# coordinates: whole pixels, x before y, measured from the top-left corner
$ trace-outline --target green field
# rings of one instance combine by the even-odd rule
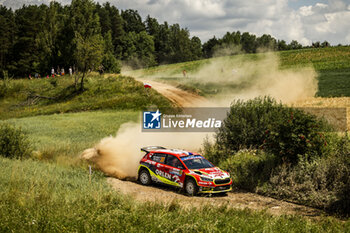
[[[264,212],[231,209],[226,207],[219,207],[203,206],[199,208],[182,209],[177,203],[163,205],[152,203],[138,203],[131,198],[120,194],[109,187],[103,175],[98,172],[93,172],[90,184],[88,171],[80,168],[69,167],[55,164],[28,160],[23,161],[0,158],[0,204],[1,208],[0,215],[0,232],[7,232],[127,232],[256,232],[345,232],[350,230],[350,221],[343,222],[331,217],[321,217],[315,221],[297,216],[272,216]]]
[[[74,158],[85,149],[92,147],[100,140],[105,137],[110,135],[115,136],[121,124],[128,122],[136,122],[140,116],[138,112],[134,111],[98,111],[94,112],[71,113],[47,115],[32,117],[12,119],[6,121],[22,128],[28,135],[36,152],[36,156],[40,159],[53,159],[59,157],[67,157]]]
[[[140,110],[145,109],[151,106],[155,106],[161,109],[168,108],[172,106],[169,100],[153,90],[145,89],[142,83],[136,81],[130,77],[111,75],[107,75],[101,76],[92,74],[87,77],[84,92],[77,92],[74,87],[74,79],[68,76],[47,79],[21,80],[7,80],[9,81],[0,80],[0,119],[5,119],[32,116],[71,112],[90,111],[106,109],[115,110]]]
[[[272,53],[279,57],[279,66],[281,70],[291,69],[292,70],[297,70],[304,67],[313,67],[317,73],[318,79],[318,89],[317,96],[326,97],[333,97],[350,96],[350,46],[336,47],[313,49],[292,50]],[[257,63],[266,57],[266,54],[245,54],[243,55],[237,55],[229,57],[222,57],[190,62],[162,66],[130,72],[130,74],[138,76],[154,77],[158,80],[176,85],[183,89],[198,93],[202,95],[212,95],[228,90],[232,92],[240,90],[245,85],[250,85],[250,83],[259,78],[259,74],[245,74],[245,82],[239,84],[228,81],[228,82],[223,81],[217,82],[217,77],[213,76],[212,81],[203,82],[196,72],[211,64],[216,63],[220,64],[221,59],[225,61],[222,69],[233,69],[229,67],[240,67],[245,65],[245,63],[252,64]],[[182,73],[183,69],[187,71],[189,78],[183,78]],[[216,72],[217,76],[221,76],[221,68],[217,68]]]

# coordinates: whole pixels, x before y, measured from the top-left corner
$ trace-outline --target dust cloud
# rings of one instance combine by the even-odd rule
[[[107,175],[122,179],[135,179],[137,175],[137,170],[140,160],[144,153],[140,151],[140,147],[151,146],[162,146],[168,148],[173,148],[184,149],[195,152],[199,150],[204,139],[209,133],[149,133],[141,132],[141,123],[126,123],[121,126],[115,138],[111,136],[103,139],[93,148],[87,149],[80,155],[80,157],[94,164],[99,169]]]
[[[242,56],[232,59],[226,57],[214,60],[210,63],[200,69],[192,75],[197,82],[203,82],[207,84],[218,85],[224,87],[223,91],[214,97],[215,100],[219,106],[225,106],[230,104],[233,99],[250,99],[255,97],[268,95],[286,104],[315,96],[318,88],[317,74],[312,67],[306,67],[295,69],[280,69],[280,62],[278,57],[272,53],[264,53],[260,59],[255,61],[244,61]]]
[[[261,96],[270,96],[283,103],[288,104],[315,96],[318,89],[318,85],[317,74],[312,66],[300,67],[292,69],[280,69],[280,60],[277,53],[267,52],[255,55],[239,55],[228,57],[220,57],[209,60],[194,71],[187,71],[187,77],[183,77],[181,66],[177,71],[172,68],[166,66],[157,68],[156,72],[152,72],[140,70],[126,72],[128,74],[137,78],[150,79],[162,79],[162,81],[168,80],[171,82],[175,79],[179,83],[199,88],[209,89],[210,93],[210,101],[203,106],[194,106],[197,107],[228,107],[234,99],[249,99]]]
[[[212,59],[193,72],[189,72],[187,77],[182,77],[182,68],[174,66],[161,66],[155,69],[132,71],[126,72],[131,76],[149,80],[153,78],[175,78],[178,82],[194,86],[196,84],[209,87],[210,91],[214,91],[206,103],[196,107],[213,106],[228,107],[234,99],[248,99],[260,96],[268,95],[284,103],[290,103],[314,96],[317,90],[317,75],[313,68],[307,67],[295,69],[280,69],[280,64],[279,57],[272,53],[264,53],[248,59],[244,56],[224,57]],[[140,148],[146,146],[160,146],[197,151],[201,146],[207,134],[201,133],[141,133],[141,124],[124,124],[117,133],[117,137],[108,137],[103,139],[93,148],[88,149],[83,152],[81,157],[93,163],[101,170],[108,175],[122,179],[135,178],[137,174],[137,169],[139,161],[143,154],[140,152]]]

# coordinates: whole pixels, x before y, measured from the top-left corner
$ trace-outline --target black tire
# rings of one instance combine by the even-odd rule
[[[194,179],[190,178],[189,177],[186,181],[184,189],[185,189],[186,194],[190,196],[194,196],[197,195],[198,191],[198,187]]]
[[[150,185],[152,182],[151,177],[149,173],[146,169],[141,169],[143,170],[140,170],[138,178],[139,182],[144,185]]]

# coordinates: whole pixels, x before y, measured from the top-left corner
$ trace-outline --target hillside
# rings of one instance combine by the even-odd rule
[[[83,92],[76,91],[74,87],[74,78],[67,75],[62,77],[36,79],[30,80],[26,79],[16,80],[0,80],[0,119],[4,119],[61,113],[100,110],[104,109],[123,110],[140,110],[145,109],[150,106],[156,106],[161,109],[168,108],[172,106],[171,102],[155,91],[151,89],[145,89],[142,83],[136,81],[130,77],[115,75],[106,75],[102,76],[94,74],[90,74],[86,80],[86,90]]]
[[[244,82],[238,84],[234,82],[227,82],[219,77],[225,75],[237,75],[234,70],[239,71],[240,67],[245,66],[248,64],[253,67],[260,64],[265,65],[262,60],[271,55],[263,54],[244,54],[228,57],[221,57],[190,62],[159,66],[141,70],[123,72],[138,77],[144,77],[154,78],[159,81],[167,82],[189,91],[195,92],[207,96],[215,95],[226,90],[232,92],[237,91],[251,84],[250,80],[254,82],[259,77],[259,73],[250,73],[250,67],[246,67],[240,75],[245,78]],[[344,47],[335,47],[312,49],[293,50],[271,53],[277,59],[274,61],[280,70],[296,70],[311,66],[317,73],[318,85],[318,90],[315,96],[326,97],[333,97],[350,96],[350,46]],[[183,77],[183,69],[187,71],[186,78]],[[217,66],[209,70],[205,68],[209,66]],[[264,67],[257,71],[263,74]],[[266,64],[265,68],[268,69],[271,64]],[[205,76],[204,82],[201,76]],[[203,75],[202,69],[206,72]]]

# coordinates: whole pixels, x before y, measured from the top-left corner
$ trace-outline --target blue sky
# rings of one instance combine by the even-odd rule
[[[137,9],[144,19],[148,14],[155,18],[160,22],[177,23],[189,29],[192,36],[198,36],[204,42],[214,36],[221,37],[228,31],[239,31],[243,32],[247,31],[255,34],[259,36],[265,33],[270,34],[277,39],[283,39],[287,41],[296,40],[305,45],[310,45],[312,42],[328,40],[332,45],[343,44],[350,44],[350,0],[236,0],[109,0],[110,3],[121,9]],[[4,5],[17,7],[25,2],[48,3],[50,0],[0,0]],[[55,0],[66,4],[71,0]],[[101,3],[106,2],[105,0],[97,0]]]
[[[295,10],[297,10],[301,7],[303,6],[314,5],[318,3],[322,3],[327,4],[328,1],[326,0],[290,0],[289,2],[288,0],[288,5]]]

